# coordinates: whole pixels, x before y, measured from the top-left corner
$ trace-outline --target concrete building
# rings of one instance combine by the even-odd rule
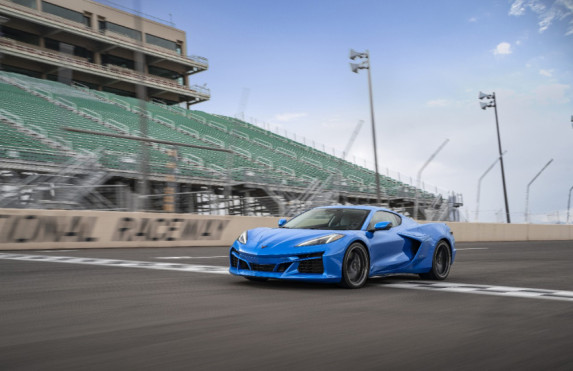
[[[197,56],[188,56],[185,32],[158,20],[154,20],[89,0],[0,0],[0,20],[1,26],[0,48],[2,69],[41,78],[82,84],[90,88],[127,96],[147,97],[147,99],[160,100],[168,104],[184,103],[188,106],[210,99],[210,92],[206,88],[190,84],[189,77],[208,68],[208,59]],[[137,90],[139,85],[146,88]]]

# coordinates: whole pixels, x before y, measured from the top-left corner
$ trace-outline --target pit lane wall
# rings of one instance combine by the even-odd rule
[[[243,230],[258,227],[276,227],[279,217],[212,216],[188,214],[121,212],[42,210],[15,209],[0,209],[0,250],[106,248],[155,247],[216,246],[229,246]],[[490,223],[446,223],[451,227],[457,242],[549,240],[573,240],[573,225],[498,224]]]

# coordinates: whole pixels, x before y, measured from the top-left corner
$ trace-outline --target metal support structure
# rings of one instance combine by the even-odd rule
[[[348,155],[349,152],[364,122],[363,120],[359,120],[347,143],[347,144],[342,154],[342,159],[345,160]]]
[[[177,172],[178,152],[175,146],[169,152],[170,157],[170,161],[166,163],[166,167],[171,170],[171,174],[166,175],[167,186],[165,188],[165,195],[163,198],[163,210],[167,212],[177,212],[176,208],[177,204],[175,201],[175,195],[177,192],[176,188],[177,186],[176,180]]]
[[[192,148],[196,148],[216,151],[225,152],[231,152],[233,151],[223,148],[217,148],[204,146],[194,145],[186,143],[182,143],[157,139],[146,138],[128,135],[94,131],[74,128],[64,127],[63,130],[73,132],[105,136],[146,142],[158,143],[170,145],[175,146],[180,146]]]
[[[436,156],[445,146],[449,141],[449,139],[446,139],[437,149],[430,157],[425,163],[419,171],[417,175],[417,182],[415,200],[415,206],[414,211],[413,218],[417,219],[418,217],[419,203],[419,191],[421,183],[421,175],[423,171]]]
[[[486,110],[485,109],[489,107],[493,107],[495,112],[496,128],[497,132],[498,146],[500,160],[502,180],[504,197],[506,216],[506,220],[508,224],[511,223],[510,213],[509,208],[505,175],[503,158],[502,155],[503,152],[501,143],[499,125],[495,92],[491,94],[485,94],[480,92],[478,97],[480,100],[485,98],[488,99],[492,99],[487,103],[480,103],[482,109]]]
[[[233,153],[231,150],[220,148],[216,148],[194,145],[163,140],[146,138],[120,134],[99,132],[88,130],[64,127],[63,130],[80,133],[105,136],[140,141],[144,147],[148,143],[158,143],[170,145],[174,147],[171,151],[172,160],[165,165],[172,169],[172,173],[166,177],[168,184],[165,191],[166,195],[164,198],[164,211],[169,212],[175,212],[176,206],[174,197],[177,192],[175,180],[176,181],[178,156],[177,146],[205,149],[229,153],[230,157]],[[145,195],[140,195],[139,197],[141,204],[146,205],[148,204],[148,197]]]
[[[553,161],[553,159],[550,159],[545,165],[535,176],[532,180],[528,183],[526,191],[525,215],[525,222],[529,224],[529,189],[531,185],[539,176]]]
[[[0,38],[3,37],[3,33],[2,28],[5,23],[10,19],[4,16],[0,16]],[[2,51],[0,51],[0,72],[2,69],[2,61],[3,55]]]
[[[569,198],[567,202],[567,224],[569,224],[569,209],[571,209],[571,191],[573,191],[573,187],[572,185],[570,189],[569,187]],[[573,119],[573,117],[570,118]]]
[[[369,96],[371,116],[371,125],[373,142],[374,156],[375,173],[376,187],[377,203],[381,204],[380,177],[378,169],[377,146],[375,124],[375,120],[373,102],[372,84],[371,77],[371,66],[369,52],[367,49],[365,52],[360,53],[355,51],[351,49],[350,54],[350,59],[354,60],[356,58],[362,58],[365,60],[360,64],[355,64],[351,63],[351,70],[357,74],[359,69],[367,69],[368,71]]]
[[[138,210],[147,210],[147,199],[141,196],[148,194],[149,188],[149,163],[150,155],[147,143],[141,142],[140,147],[141,155],[139,164],[140,166],[140,179],[138,183]],[[145,114],[146,110],[147,88],[144,84],[139,83],[135,85],[136,91],[136,98],[138,99],[140,112],[139,118],[140,124],[140,135],[144,138],[148,138],[148,121]],[[146,73],[145,62],[145,57],[140,50],[143,48],[143,38],[138,41],[140,49],[135,52],[135,70],[142,76]],[[135,28],[143,35],[142,17],[134,16]],[[141,4],[140,0],[135,0],[135,9],[139,12],[141,11]]]
[[[481,182],[483,178],[484,178],[500,159],[502,157],[498,157],[488,168],[482,175],[479,179],[478,181],[477,190],[477,199],[476,203],[475,222],[479,221],[478,220],[479,211],[480,205],[480,196]],[[508,151],[504,151],[502,155],[503,156]]]

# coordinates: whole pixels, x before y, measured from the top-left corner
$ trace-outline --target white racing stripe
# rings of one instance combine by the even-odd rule
[[[426,281],[401,281],[375,284],[379,287],[401,289],[407,289],[487,295],[539,299],[559,300],[573,302],[573,291],[555,290],[515,287],[468,284],[458,283]],[[0,260],[11,260],[79,264],[120,267],[151,269],[214,274],[229,274],[228,267],[218,266],[184,264],[138,261],[60,256],[51,256],[20,254],[10,254],[0,253]]]
[[[33,255],[15,254],[0,254],[0,259],[26,261],[35,261],[61,263],[82,264],[91,265],[120,267],[139,268],[178,271],[203,273],[228,274],[228,268],[219,266],[196,265],[184,264],[166,263],[109,259],[90,258],[78,257],[54,256]]]

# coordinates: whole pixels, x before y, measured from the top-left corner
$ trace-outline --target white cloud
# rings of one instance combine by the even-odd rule
[[[515,0],[511,6],[509,14],[515,16],[520,16],[525,14],[526,8],[529,8],[536,13],[539,14],[545,11],[546,7],[541,1],[537,0]]]
[[[507,42],[502,42],[497,45],[497,47],[493,50],[493,54],[496,55],[508,55],[512,53],[511,44]]]
[[[477,17],[472,17],[468,19],[468,22],[472,23],[477,22],[478,18],[477,20]]]
[[[299,113],[283,113],[275,115],[275,119],[280,122],[289,122],[295,120],[299,118],[305,117],[309,114],[301,112]]]
[[[525,12],[524,1],[522,0],[516,0],[511,6],[509,13],[510,15],[517,16],[523,15]]]
[[[548,8],[542,0],[515,0],[510,7],[509,15],[516,16],[523,16],[528,8],[537,15],[539,20],[538,24],[540,33],[548,29],[555,20],[559,21],[571,17],[573,18],[573,0],[555,0]],[[571,19],[565,35],[573,35],[573,19]]]
[[[539,69],[539,74],[543,76],[550,77],[552,77],[553,70],[551,70],[541,69],[540,71]]]
[[[429,107],[445,107],[449,105],[450,103],[448,100],[444,99],[438,99],[434,100],[431,100],[426,103],[426,106]]]

